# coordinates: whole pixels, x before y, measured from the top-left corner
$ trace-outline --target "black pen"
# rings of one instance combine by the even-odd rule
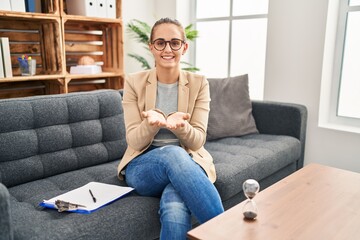
[[[91,190],[89,188],[89,192],[92,198],[94,203],[96,203],[96,199],[93,194]]]

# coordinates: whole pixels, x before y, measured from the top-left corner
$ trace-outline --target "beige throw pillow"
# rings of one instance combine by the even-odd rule
[[[252,113],[252,107],[249,95],[248,82],[248,74],[239,76],[221,79],[216,78],[208,79],[210,90],[210,99],[211,97],[209,119],[207,133],[207,140],[212,140],[220,138],[229,137],[240,136],[252,133],[258,133]]]

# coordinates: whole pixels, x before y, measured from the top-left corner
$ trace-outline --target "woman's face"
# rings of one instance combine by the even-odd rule
[[[155,49],[155,44],[151,43],[149,46],[152,53],[155,59],[157,69],[158,68],[178,68],[180,63],[181,56],[185,53],[188,47],[188,43],[183,43],[179,50],[174,50],[170,47],[170,43],[165,43],[165,49],[158,51],[160,50]],[[168,23],[158,25],[156,28],[155,27],[152,41],[154,42],[155,40],[160,39],[167,41],[171,41],[173,39],[177,39],[184,40],[183,34],[180,28],[176,25]],[[174,49],[174,44],[173,47]]]

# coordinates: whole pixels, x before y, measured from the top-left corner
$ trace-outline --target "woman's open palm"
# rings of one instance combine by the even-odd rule
[[[148,110],[150,111],[144,111],[142,112],[142,116],[147,119],[148,123],[153,126],[164,127],[166,127],[167,123],[167,122],[164,116],[160,113],[153,110]]]
[[[185,121],[191,118],[189,113],[177,112],[176,112],[167,117],[167,123],[166,127],[170,129],[175,129],[186,126],[185,125]]]

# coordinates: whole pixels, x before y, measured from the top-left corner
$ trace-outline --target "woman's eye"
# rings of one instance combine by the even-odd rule
[[[165,42],[163,41],[159,41],[155,44],[158,46],[164,46]]]

